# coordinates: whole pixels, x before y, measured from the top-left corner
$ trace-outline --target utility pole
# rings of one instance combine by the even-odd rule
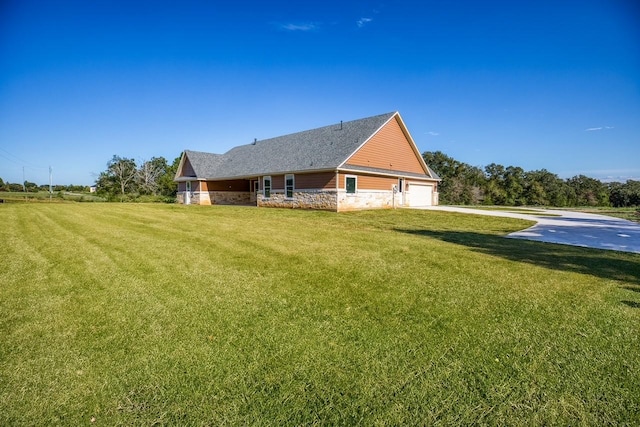
[[[26,184],[25,173],[25,168],[23,165],[23,192],[27,193],[26,192],[26,187],[25,182]]]
[[[50,165],[49,168],[49,184],[50,202],[52,198],[52,169]]]

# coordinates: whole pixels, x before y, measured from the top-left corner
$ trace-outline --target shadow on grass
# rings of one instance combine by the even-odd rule
[[[640,303],[633,301],[623,300],[622,303],[632,308],[640,308]]]
[[[530,241],[519,239],[510,239],[500,236],[472,232],[452,231],[438,231],[410,229],[395,229],[399,232],[426,237],[469,247],[474,251],[515,261],[528,263],[555,270],[574,272],[596,276],[602,278],[624,281],[633,285],[640,285],[640,257],[635,255],[609,251]]]

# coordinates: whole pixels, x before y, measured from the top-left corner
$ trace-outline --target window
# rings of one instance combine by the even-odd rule
[[[403,178],[399,178],[398,187],[398,192],[401,193],[403,192],[404,188],[404,180]]]
[[[263,195],[265,198],[269,198],[270,196],[272,182],[270,176],[265,176],[263,179]]]
[[[356,193],[357,185],[357,177],[353,176],[346,176],[345,186],[347,195],[348,194],[354,194]]]
[[[289,175],[285,175],[285,196],[290,199],[293,198],[294,186],[294,175],[290,174]]]

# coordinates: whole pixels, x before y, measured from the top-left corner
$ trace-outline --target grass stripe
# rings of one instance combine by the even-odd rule
[[[0,205],[0,241],[0,425],[82,424],[93,418],[106,425],[155,424],[217,425],[222,424],[568,424],[637,424],[640,411],[640,329],[640,255],[505,239],[499,236],[528,225],[523,221],[435,212],[401,210],[336,213],[247,208],[113,204],[43,204]]]

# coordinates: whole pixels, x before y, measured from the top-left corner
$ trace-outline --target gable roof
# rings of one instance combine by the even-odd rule
[[[393,112],[362,119],[335,124],[323,127],[259,141],[233,148],[223,155],[185,150],[176,178],[178,180],[186,161],[191,165],[196,179],[215,180],[241,178],[296,172],[310,172],[324,170],[335,170],[340,166],[373,135],[398,113]]]

